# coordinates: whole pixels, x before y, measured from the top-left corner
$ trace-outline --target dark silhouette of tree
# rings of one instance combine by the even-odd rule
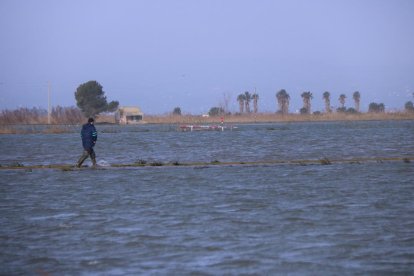
[[[245,109],[247,113],[248,113],[252,112],[250,110],[250,102],[252,98],[250,93],[247,91],[244,93],[245,97]]]
[[[385,107],[383,103],[378,104],[378,103],[373,102],[369,104],[369,107],[368,112],[373,113],[381,113],[385,112]]]
[[[414,106],[413,102],[409,101],[405,103],[405,111],[408,112],[414,112]]]
[[[179,117],[182,113],[181,112],[181,108],[179,107],[175,107],[173,111],[173,115],[178,115]]]
[[[330,113],[331,112],[330,101],[330,92],[326,91],[323,94],[323,98],[325,102],[325,109],[326,113]]]
[[[308,114],[308,109],[304,107],[303,106],[300,110],[300,114]]]
[[[279,112],[282,114],[288,114],[289,104],[290,97],[288,93],[287,93],[285,89],[281,89],[280,91],[276,93],[276,97],[278,102],[279,109],[278,113]]]
[[[355,91],[353,94],[353,98],[355,103],[355,108],[356,112],[360,112],[360,98],[361,96],[359,91]]]
[[[239,96],[238,94],[237,100],[239,104],[239,108],[241,114],[242,113],[244,112],[244,106],[245,96],[244,94],[240,94]]]
[[[341,108],[345,108],[345,104],[346,96],[345,94],[341,94],[339,97],[339,101],[341,105]]]
[[[211,116],[217,116],[221,115],[225,113],[224,109],[220,107],[212,107],[209,112],[208,114]]]
[[[306,109],[306,112],[304,113],[301,112],[301,114],[311,114],[311,100],[313,97],[312,93],[308,91],[309,92],[303,92],[301,95],[301,96],[303,99],[303,108]]]
[[[257,113],[258,111],[258,105],[259,95],[256,93],[255,92],[252,96],[254,108],[254,113]]]
[[[94,117],[99,114],[103,112],[111,112],[115,111],[118,107],[119,103],[115,101],[108,103],[104,92],[101,85],[96,81],[88,81],[88,82],[81,84],[77,89],[75,93],[75,98],[77,102],[77,105],[83,113],[85,117]]]
[[[345,112],[349,114],[357,114],[358,113],[357,110],[351,107],[351,108],[346,109],[346,111]]]
[[[346,107],[339,107],[339,109],[338,107],[336,111],[339,113],[345,113],[347,111]]]

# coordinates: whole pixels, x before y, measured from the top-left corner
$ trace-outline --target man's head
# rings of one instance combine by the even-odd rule
[[[94,119],[93,118],[89,118],[88,121],[88,123],[93,124],[94,123]]]

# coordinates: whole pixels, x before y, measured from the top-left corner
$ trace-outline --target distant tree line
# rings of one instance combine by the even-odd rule
[[[247,91],[236,96],[239,108],[238,114],[252,113],[250,104],[253,100],[253,113],[258,113],[258,104],[259,96],[257,93],[251,94]],[[347,96],[341,93],[338,99],[339,103],[339,107],[335,111],[339,113],[355,114],[360,113],[361,92],[356,91],[351,95],[354,102],[354,107],[346,108],[346,102]],[[291,97],[285,89],[281,89],[276,93],[277,107],[278,105],[277,114],[289,114],[289,106]],[[306,91],[301,94],[303,102],[303,107],[299,110],[300,114],[312,114],[311,105],[313,95],[310,91]],[[385,112],[385,105],[382,103],[371,102],[369,105],[368,113],[381,113]],[[332,113],[333,109],[331,105],[331,95],[329,91],[325,91],[322,96],[325,104],[325,113]],[[221,115],[226,112],[218,107],[214,107],[210,109],[209,114],[211,116]],[[405,112],[414,112],[414,103],[410,101],[405,104]],[[320,110],[312,113],[315,114],[321,114]]]
[[[289,114],[289,105],[290,97],[286,90],[282,89],[276,93],[277,104],[279,108],[277,113],[284,114]],[[340,107],[336,110],[337,112],[358,113],[360,108],[360,94],[357,90],[353,95],[353,98],[355,102],[355,108],[346,109],[345,105],[346,95],[341,94],[339,98]],[[303,102],[303,106],[300,110],[300,114],[311,114],[311,101],[313,98],[313,94],[309,91],[305,91],[301,95]],[[322,98],[325,103],[325,113],[331,113],[332,111],[330,96],[330,92],[324,91]]]
[[[359,91],[355,91],[352,96],[354,103],[354,107],[347,108],[345,105],[347,96],[345,94],[341,94],[338,99],[339,105],[335,112],[353,114],[360,113],[360,107],[361,95]],[[237,99],[240,114],[243,113],[250,113],[250,102],[252,98],[254,101],[254,112],[257,112],[259,95],[255,93],[251,96],[249,92],[238,95]],[[281,89],[276,93],[277,107],[278,105],[277,114],[288,114],[289,112],[290,96],[285,89]],[[303,102],[303,107],[299,110],[300,114],[312,114],[311,107],[311,102],[313,98],[313,94],[309,91],[304,91],[301,95]],[[331,100],[331,95],[329,91],[325,91],[322,96],[325,103],[325,113],[332,113]],[[385,105],[382,103],[370,103],[368,112],[377,113],[385,112]],[[405,104],[405,110],[408,112],[414,112],[414,107],[413,102],[410,101]],[[318,111],[313,114],[319,114],[322,113]]]
[[[94,117],[103,112],[114,112],[119,106],[119,101],[112,101],[108,103],[102,86],[96,81],[89,81],[79,85],[75,93],[75,97],[78,108],[74,107],[64,107],[58,106],[53,108],[50,115],[51,119],[51,123],[60,124],[74,124],[81,123],[87,117]],[[48,113],[45,109],[35,108],[20,108],[15,110],[2,110],[0,114],[0,124],[40,124],[48,122]],[[258,113],[258,106],[259,96],[256,92],[252,94],[248,91],[237,95],[237,101],[239,105],[239,114],[248,113]],[[359,113],[361,95],[359,91],[355,91],[352,97],[354,101],[354,108],[346,108],[345,103],[347,98],[345,94],[341,94],[338,99],[340,106],[335,110],[339,113]],[[282,114],[289,114],[290,96],[285,89],[281,89],[276,93],[277,107],[278,105],[277,113]],[[303,107],[298,111],[302,114],[312,114],[311,109],[311,102],[314,96],[309,90],[301,94],[303,102]],[[369,106],[368,112],[375,113],[385,112],[385,104],[372,102]],[[322,98],[325,103],[325,113],[332,113],[330,92],[324,91]],[[217,116],[224,115],[226,112],[223,107],[212,107],[209,111],[209,116]],[[406,112],[414,112],[414,106],[412,101],[407,101],[404,107]],[[182,115],[181,107],[174,107],[172,115]],[[253,112],[251,109],[251,102],[253,102]],[[319,114],[322,113],[318,111],[313,114]]]

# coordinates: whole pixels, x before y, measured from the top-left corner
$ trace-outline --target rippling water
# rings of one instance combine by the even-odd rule
[[[395,162],[367,162],[351,164],[335,163],[331,165],[288,165],[161,167],[87,169],[68,171],[42,169],[36,170],[0,170],[0,274],[11,274],[213,274],[414,274],[414,163]],[[236,131],[180,133],[174,126],[140,126],[124,127],[98,126],[99,136],[96,151],[100,164],[129,163],[139,160],[192,162],[201,161],[251,161],[365,157],[401,157],[414,155],[414,121],[396,122],[357,122],[273,124],[241,125]],[[54,135],[0,135],[2,165],[18,162],[24,165],[39,164],[74,164],[81,153],[79,133]]]

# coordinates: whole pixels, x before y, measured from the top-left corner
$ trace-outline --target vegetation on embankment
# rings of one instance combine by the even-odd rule
[[[283,115],[275,113],[254,113],[238,115],[230,115],[207,117],[189,115],[175,116],[171,115],[157,116],[145,116],[144,120],[146,123],[163,124],[212,124],[221,123],[222,117],[224,122],[233,124],[238,123],[262,123],[285,122],[302,122],[325,121],[357,121],[380,120],[414,120],[414,113],[369,113],[347,114],[343,113],[315,114],[289,114]]]
[[[256,166],[265,165],[269,166],[284,165],[298,165],[302,166],[311,165],[321,165],[346,164],[357,164],[373,162],[381,163],[386,162],[399,162],[410,163],[413,158],[411,155],[406,157],[365,157],[342,159],[329,159],[325,157],[321,159],[283,160],[273,160],[251,161],[225,161],[223,162],[216,160],[209,162],[188,162],[180,163],[177,161],[166,163],[156,161],[152,162],[148,162],[144,160],[139,160],[135,163],[113,164],[102,166],[91,167],[85,166],[78,168],[74,165],[62,164],[38,165],[27,165],[17,162],[9,164],[0,164],[0,170],[24,170],[30,172],[35,169],[59,169],[63,171],[68,171],[86,169],[95,169],[128,168],[153,167],[187,167],[204,168],[212,166]]]
[[[342,113],[301,114],[295,114],[263,113],[235,114],[231,114],[220,116],[214,116],[206,117],[194,115],[146,115],[142,123],[153,124],[177,124],[181,125],[190,124],[220,124],[222,120],[226,124],[266,123],[289,122],[306,122],[351,121],[395,120],[414,120],[414,112],[401,112],[397,113],[358,113],[354,114]],[[58,116],[52,118],[52,124],[47,124],[47,114],[42,116],[31,117],[29,112],[24,120],[0,120],[0,134],[29,134],[33,133],[54,134],[73,132],[78,131],[79,126],[87,121],[87,119],[75,112],[74,118],[70,118],[70,111],[67,116],[59,116],[64,119],[60,121]],[[96,118],[96,124],[100,124],[105,123],[114,124],[115,120],[114,116],[101,114]]]

